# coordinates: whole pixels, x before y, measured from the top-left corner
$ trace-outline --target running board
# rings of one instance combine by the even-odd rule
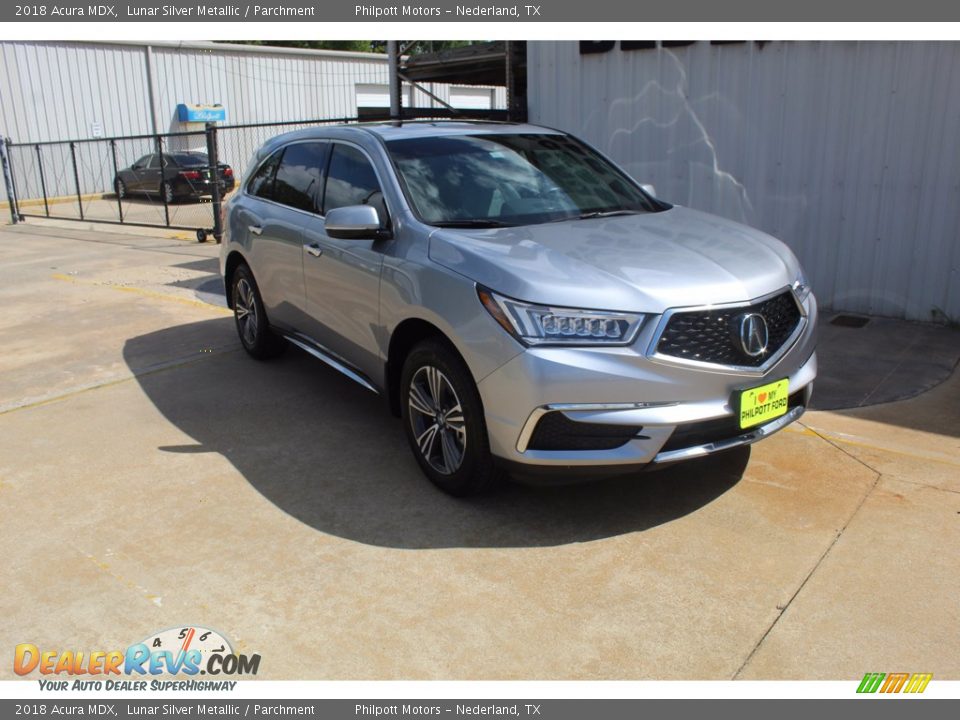
[[[379,395],[380,391],[366,378],[357,371],[347,366],[344,361],[338,359],[325,349],[304,338],[303,339],[284,333],[284,338],[292,344],[298,347],[359,384],[374,393]]]

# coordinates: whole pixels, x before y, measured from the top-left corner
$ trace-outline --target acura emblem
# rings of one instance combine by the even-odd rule
[[[757,357],[767,352],[768,340],[768,329],[766,321],[762,315],[754,313],[746,313],[740,316],[740,343],[745,353],[751,357]]]

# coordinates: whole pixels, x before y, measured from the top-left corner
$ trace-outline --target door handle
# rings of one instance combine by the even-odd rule
[[[262,227],[255,225],[249,225],[248,230],[252,233],[258,236],[262,234]]]
[[[314,257],[320,257],[323,252],[322,248],[316,243],[312,243],[304,245],[306,252]]]

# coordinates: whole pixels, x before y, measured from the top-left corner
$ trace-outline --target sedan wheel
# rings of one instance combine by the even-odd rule
[[[125,199],[127,196],[127,189],[125,184],[122,180],[118,178],[115,182],[115,187],[116,195],[121,199]]]
[[[165,202],[168,204],[174,202],[175,198],[173,187],[170,182],[165,181],[162,185],[161,192]]]

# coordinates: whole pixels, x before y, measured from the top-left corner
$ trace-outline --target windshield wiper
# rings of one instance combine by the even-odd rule
[[[552,223],[558,223],[567,221],[611,217],[616,216],[641,214],[640,211],[624,209],[616,209],[618,210],[600,211],[589,211],[578,214],[574,214],[564,215],[545,222]]]
[[[486,228],[513,227],[510,224],[495,220],[487,219],[465,219],[461,220],[454,220],[430,223],[434,226],[442,228]]]
[[[578,219],[585,219],[602,218],[619,216],[643,214],[640,211],[624,209],[617,209],[619,210],[599,211],[593,211],[581,213],[578,217]]]

